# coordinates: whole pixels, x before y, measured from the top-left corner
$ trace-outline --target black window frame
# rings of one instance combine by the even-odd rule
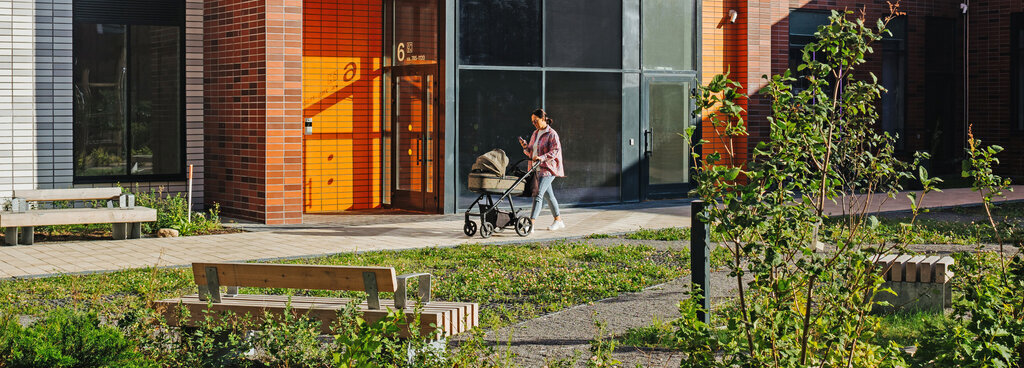
[[[130,114],[125,114],[125,141],[126,175],[110,175],[78,176],[77,153],[72,142],[72,184],[161,182],[165,181],[182,181],[187,179],[187,143],[188,139],[186,91],[187,87],[186,68],[186,42],[185,5],[184,0],[163,1],[159,0],[75,0],[73,4],[73,23],[98,24],[125,24],[125,41],[126,66],[130,66],[132,57],[130,40],[132,25],[147,26],[174,26],[178,28],[178,103],[180,134],[179,158],[181,163],[178,173],[168,174],[131,174],[132,136]],[[126,75],[126,90],[131,91],[132,82],[130,70]],[[125,112],[132,112],[131,98],[125,98]],[[74,41],[72,43],[72,57],[75,57]],[[72,126],[76,118],[73,113],[72,118]]]
[[[1020,12],[1011,14],[1011,24],[1010,29],[1011,33],[1010,42],[1011,66],[1010,68],[1011,82],[1010,104],[1009,102],[1010,109],[1011,123],[1015,123],[1015,130],[1024,130],[1024,106],[1021,101],[1024,94],[1024,84],[1021,73],[1024,73],[1024,12]]]

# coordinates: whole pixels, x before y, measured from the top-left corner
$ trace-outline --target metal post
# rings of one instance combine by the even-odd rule
[[[710,323],[710,316],[706,313],[710,310],[709,287],[710,271],[709,224],[702,222],[697,215],[705,210],[705,202],[701,200],[696,200],[691,203],[691,237],[690,241],[691,259],[691,271],[692,283],[702,291],[698,294],[694,294],[690,297],[697,298],[703,310],[698,312],[698,318],[706,323]]]

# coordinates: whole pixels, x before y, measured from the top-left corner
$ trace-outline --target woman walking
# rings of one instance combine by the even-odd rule
[[[534,198],[531,219],[535,224],[543,205],[543,200],[546,199],[555,221],[547,229],[552,231],[566,228],[561,219],[558,204],[552,189],[552,183],[556,177],[565,177],[562,162],[561,144],[557,133],[551,126],[552,120],[543,109],[536,109],[531,116],[531,121],[535,129],[528,142],[520,137],[519,141],[524,150],[524,154],[531,158],[531,165],[539,165],[535,175],[537,176],[537,193]]]

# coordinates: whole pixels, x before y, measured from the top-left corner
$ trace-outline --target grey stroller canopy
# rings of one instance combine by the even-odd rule
[[[495,149],[478,157],[471,168],[471,173],[486,173],[504,177],[509,160],[504,151],[500,149]]]

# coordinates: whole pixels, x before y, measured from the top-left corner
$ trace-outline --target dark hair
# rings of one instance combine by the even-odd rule
[[[550,125],[553,123],[553,118],[552,120],[546,112],[543,109],[539,108],[535,110],[534,110],[532,114],[532,115],[542,119],[546,121],[547,124]]]

